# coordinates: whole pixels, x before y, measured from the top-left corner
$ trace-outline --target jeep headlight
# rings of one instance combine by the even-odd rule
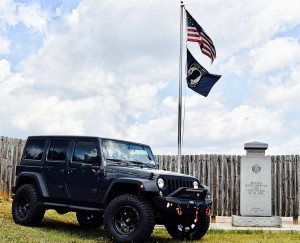
[[[165,184],[165,182],[163,178],[158,178],[157,183],[157,184],[160,189],[164,188]]]
[[[200,184],[196,181],[194,181],[193,184],[194,189],[198,189],[199,185]]]

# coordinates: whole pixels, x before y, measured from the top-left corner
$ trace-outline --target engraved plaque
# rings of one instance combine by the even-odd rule
[[[240,200],[240,212],[242,216],[271,216],[271,156],[263,156],[260,154],[257,155],[251,154],[252,155],[242,156],[241,163],[241,176],[240,185],[241,189]]]

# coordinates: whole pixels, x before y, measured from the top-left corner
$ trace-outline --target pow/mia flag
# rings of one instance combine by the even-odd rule
[[[187,50],[187,79],[186,77],[188,87],[198,93],[206,97],[207,97],[210,91],[214,85],[221,77],[221,75],[217,75],[211,74],[202,66],[197,62],[197,61],[192,55],[188,49]]]

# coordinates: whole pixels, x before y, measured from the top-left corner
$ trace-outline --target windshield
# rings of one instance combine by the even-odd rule
[[[132,164],[143,165],[143,164],[148,167],[152,167],[156,166],[156,164],[154,160],[154,157],[149,146],[148,146],[137,144],[122,141],[106,140],[102,140],[102,145],[104,156],[106,160],[117,161],[131,162]]]

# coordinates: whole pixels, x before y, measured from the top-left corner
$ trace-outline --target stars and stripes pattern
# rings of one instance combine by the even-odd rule
[[[193,42],[197,42],[198,43],[203,54],[207,56],[211,59],[211,63],[213,63],[213,62],[216,57],[216,52],[213,41],[211,39],[205,32],[203,29],[195,20],[189,13],[186,9],[187,29],[187,41]]]

